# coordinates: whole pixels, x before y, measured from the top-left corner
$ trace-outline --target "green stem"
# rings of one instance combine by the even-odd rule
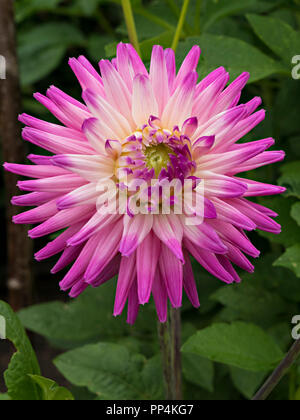
[[[280,364],[263,386],[258,392],[253,399],[253,401],[262,401],[267,399],[273,391],[290,369],[296,361],[300,355],[300,340],[296,341],[289,351],[286,356]]]
[[[130,0],[122,0],[122,5],[125,19],[129,37],[129,39],[131,43],[134,47],[138,53],[140,55],[141,55],[140,46],[139,47],[138,37],[135,24],[132,8]]]
[[[162,360],[163,371],[165,390],[165,396],[166,400],[172,400],[172,380],[171,365],[170,342],[168,323],[158,323],[158,334],[160,345]]]
[[[169,7],[173,14],[178,20],[180,16],[180,9],[175,2],[175,0],[165,0],[165,2]],[[188,35],[194,35],[194,31],[192,27],[186,22],[185,21],[183,28],[185,34]]]
[[[182,7],[180,16],[172,45],[172,49],[175,51],[176,51],[182,32],[182,31],[185,21],[190,0],[184,0],[183,6]]]
[[[170,333],[172,346],[171,347],[172,352],[171,355],[172,372],[173,394],[173,400],[183,400],[182,391],[182,376],[181,353],[181,316],[180,309],[170,308]]]
[[[158,326],[158,333],[162,358],[163,372],[165,387],[166,400],[176,401],[177,400],[182,400],[182,379],[181,358],[181,354],[180,350],[181,346],[181,317],[179,309],[170,308],[170,314],[169,321],[163,324],[159,323]]]

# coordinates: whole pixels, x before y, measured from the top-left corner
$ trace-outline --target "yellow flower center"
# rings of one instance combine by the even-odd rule
[[[146,159],[146,166],[150,169],[154,169],[156,177],[158,177],[164,167],[166,170],[170,160],[170,156],[168,155],[172,154],[172,149],[165,144],[156,144],[145,148],[144,152]]]

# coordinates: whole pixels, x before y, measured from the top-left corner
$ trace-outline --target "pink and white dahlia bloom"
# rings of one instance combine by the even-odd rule
[[[140,306],[148,302],[152,293],[160,322],[166,321],[168,298],[174,308],[181,307],[183,288],[194,307],[200,306],[190,258],[190,254],[212,275],[229,284],[241,281],[233,265],[250,272],[255,269],[245,254],[256,259],[260,253],[251,243],[244,232],[258,229],[278,234],[282,228],[272,219],[278,215],[272,211],[249,200],[253,197],[283,193],[283,188],[242,178],[238,174],[284,159],[283,151],[265,151],[275,144],[272,138],[243,143],[238,141],[264,119],[266,111],[257,109],[262,103],[258,97],[245,104],[239,104],[241,93],[250,75],[245,72],[229,85],[229,75],[222,66],[199,82],[196,70],[200,54],[199,46],[193,46],[176,75],[175,53],[154,45],[149,73],[132,45],[120,43],[117,48],[117,59],[100,61],[100,75],[84,56],[70,59],[70,65],[81,85],[84,104],[72,98],[54,86],[50,87],[45,97],[38,93],[34,95],[63,125],[52,124],[24,114],[19,118],[26,126],[23,131],[24,139],[50,152],[51,156],[29,155],[29,159],[34,165],[5,164],[5,169],[17,174],[36,179],[18,182],[19,189],[31,193],[12,198],[13,205],[36,207],[13,218],[15,223],[38,225],[29,231],[30,238],[37,238],[61,231],[58,237],[35,255],[38,262],[62,252],[51,273],[56,273],[71,265],[60,286],[63,291],[71,290],[70,297],[78,297],[88,286],[97,287],[118,274],[114,316],[121,314],[128,300],[128,323],[134,323]],[[203,205],[202,214],[188,202],[181,214],[174,211],[178,197],[183,197],[183,184],[186,179],[192,181],[192,201],[201,195]],[[114,211],[110,211],[106,192],[99,187],[99,183],[110,180],[117,187],[108,193],[115,199]],[[169,195],[162,194],[162,185],[175,179],[181,182]],[[144,212],[135,213],[132,209],[133,200],[143,205]],[[189,207],[197,223],[186,223]],[[133,192],[130,185],[143,181],[143,187]],[[170,205],[170,214],[164,214],[161,209],[166,202]],[[126,208],[118,199],[127,191]],[[197,187],[199,181],[204,184],[200,192]],[[156,199],[152,200],[151,192],[156,192]]]

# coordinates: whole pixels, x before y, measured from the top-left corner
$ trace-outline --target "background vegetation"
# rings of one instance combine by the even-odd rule
[[[276,367],[291,344],[292,317],[300,312],[300,80],[292,79],[292,57],[300,54],[300,0],[191,0],[182,38],[178,47],[178,66],[192,45],[199,44],[202,50],[199,72],[201,76],[221,65],[226,67],[233,79],[243,71],[251,72],[251,79],[242,99],[246,101],[255,96],[262,96],[267,113],[267,119],[249,135],[249,140],[274,136],[277,141],[276,149],[285,149],[288,159],[282,164],[257,170],[249,176],[262,182],[278,183],[287,187],[285,197],[265,198],[258,201],[278,212],[283,231],[279,236],[253,233],[252,238],[262,253],[262,258],[257,262],[255,275],[243,274],[243,284],[234,286],[224,286],[194,263],[202,306],[198,312],[185,300],[182,312],[183,324],[183,369],[185,398],[204,400],[231,400],[250,399],[271,371]],[[163,386],[156,330],[156,318],[152,303],[143,309],[135,326],[129,327],[123,318],[113,319],[112,314],[115,281],[87,293],[71,303],[58,289],[58,278],[47,275],[51,265],[34,263],[34,305],[19,311],[18,318],[4,302],[0,303],[0,314],[8,318],[8,337],[18,349],[5,373],[6,393],[0,399],[73,399],[69,391],[42,377],[37,359],[23,328],[47,339],[47,346],[59,350],[59,356],[51,363],[49,355],[41,360],[39,346],[35,346],[40,361],[51,379],[57,378],[57,368],[67,381],[59,377],[60,385],[66,385],[77,399],[163,399]],[[15,0],[15,6],[23,106],[25,112],[50,121],[50,114],[32,98],[33,91],[43,92],[53,83],[74,97],[80,99],[80,88],[68,65],[68,57],[84,54],[96,65],[102,57],[113,58],[118,41],[127,41],[127,33],[119,0]],[[178,0],[132,0],[143,58],[148,64],[153,43],[169,47],[173,38],[182,2]],[[300,400],[300,366],[298,362],[272,395],[272,399]],[[0,289],[2,298],[6,300],[6,254],[2,246]],[[7,347],[0,341],[0,368],[4,373]],[[4,199],[1,208],[3,233],[5,232]],[[37,242],[34,247],[39,248],[44,244]],[[4,186],[0,195],[4,198]]]

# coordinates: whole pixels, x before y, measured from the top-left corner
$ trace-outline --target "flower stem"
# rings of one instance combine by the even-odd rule
[[[172,352],[171,354],[172,372],[173,394],[173,400],[182,400],[182,376],[181,353],[181,316],[180,309],[171,308],[170,322],[171,348]]]
[[[163,371],[165,390],[165,394],[166,400],[172,400],[172,382],[171,365],[170,342],[168,323],[158,323],[158,333],[162,358]]]
[[[171,308],[170,311],[170,318],[168,322],[163,324],[159,323],[158,328],[158,332],[162,357],[164,379],[166,396],[166,400],[182,400],[182,382],[181,359],[181,354],[180,350],[181,344],[181,321],[180,310]]]
[[[131,43],[134,47],[138,53],[141,56],[141,52],[139,44],[138,37],[135,24],[132,8],[130,0],[122,0],[122,5],[125,19],[129,37],[129,39]]]
[[[284,377],[300,355],[300,340],[296,341],[278,367],[258,392],[253,399],[253,401],[262,401],[267,399],[282,379]]]
[[[176,51],[181,35],[184,24],[186,17],[187,12],[190,1],[191,0],[184,0],[179,19],[177,28],[175,34],[174,39],[172,44],[172,48],[175,52]]]

